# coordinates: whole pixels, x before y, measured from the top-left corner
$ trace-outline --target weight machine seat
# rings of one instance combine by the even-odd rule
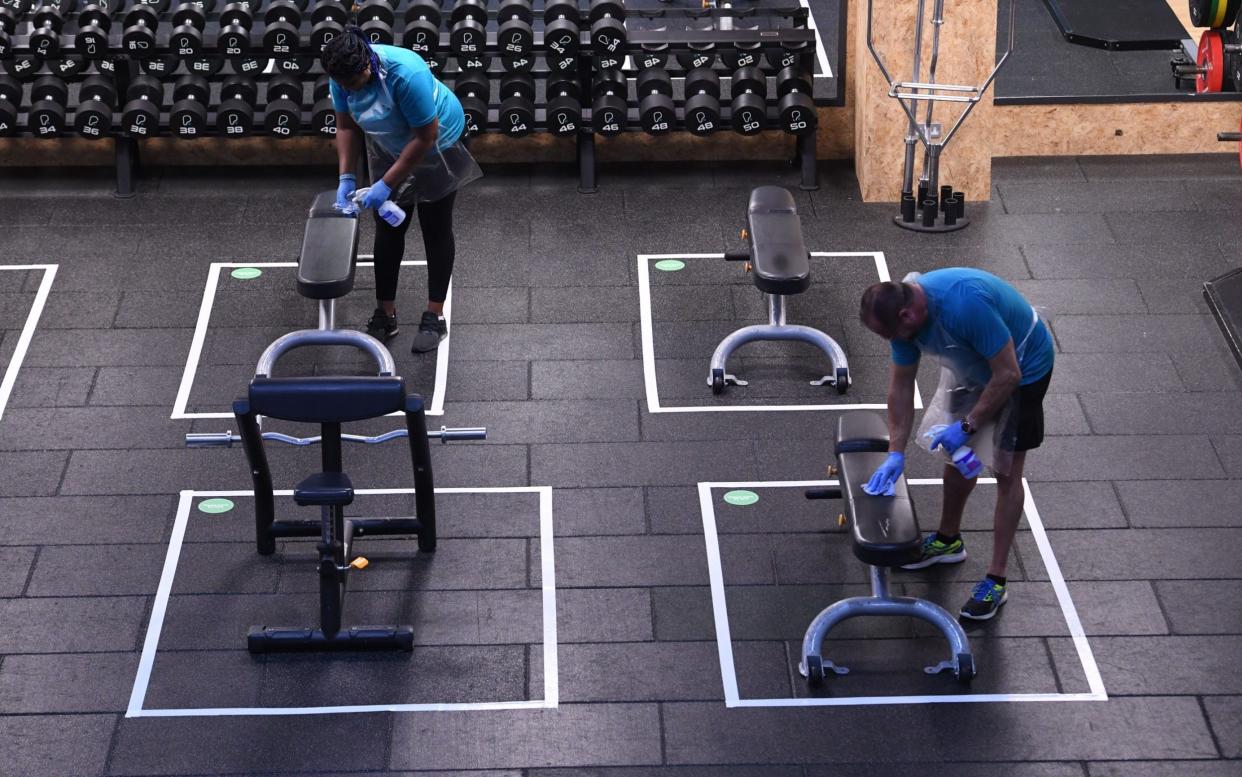
[[[909,496],[904,476],[899,478],[895,486],[895,497],[871,496],[862,489],[887,456],[889,438],[885,420],[881,415],[869,412],[842,413],[837,426],[835,449],[842,494],[852,530],[854,555],[863,562],[878,567],[897,567],[916,561],[921,557],[922,540],[913,504]]]
[[[347,295],[353,288],[358,244],[359,224],[357,216],[343,214],[334,207],[336,195],[335,191],[325,191],[317,195],[309,211],[297,272],[297,289],[302,296],[312,299],[334,299]]]
[[[404,379],[396,376],[298,377],[271,378],[255,376],[249,385],[249,400],[244,412],[289,421],[315,423],[337,423],[370,419],[407,409]],[[415,406],[421,406],[421,398],[411,395],[408,400]]]
[[[293,496],[295,503],[301,506],[344,506],[352,503],[354,495],[353,483],[345,472],[319,472],[311,475],[300,482],[294,489]]]
[[[766,186],[753,189],[748,208],[748,230],[753,279],[756,287],[768,294],[790,295],[804,292],[810,285],[809,255],[804,241],[796,205],[792,193],[780,187]]]

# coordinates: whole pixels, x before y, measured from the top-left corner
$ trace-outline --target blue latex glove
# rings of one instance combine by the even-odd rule
[[[863,489],[868,494],[875,496],[895,496],[895,483],[903,472],[905,459],[904,453],[898,452],[890,452],[884,463],[877,469]]]
[[[350,173],[340,175],[336,197],[335,206],[338,210],[347,213],[352,212],[356,212],[357,207],[352,201],[352,196],[356,189],[356,179],[354,174]]]
[[[359,203],[361,207],[369,209],[378,209],[383,203],[389,199],[392,191],[390,187],[381,179],[373,184]]]
[[[934,451],[937,447],[941,448],[950,456],[968,441],[969,436],[962,428],[960,423],[955,422],[946,426],[942,429],[928,434],[931,440],[930,449]]]

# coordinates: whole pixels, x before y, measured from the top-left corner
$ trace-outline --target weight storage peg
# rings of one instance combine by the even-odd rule
[[[117,94],[113,77],[97,74],[86,77],[79,86],[77,106],[74,117],[74,130],[79,136],[90,139],[100,139],[111,133]]]
[[[146,74],[140,74],[131,81],[126,91],[126,103],[123,109],[121,130],[128,136],[140,138],[154,137],[158,132],[161,105],[163,98],[163,86],[157,78]]]
[[[92,59],[101,58],[109,52],[109,36],[112,26],[112,16],[124,6],[123,0],[103,0],[90,3],[81,9],[77,16],[77,30],[74,36],[74,46],[76,51],[83,56]]]
[[[577,79],[568,76],[550,76],[546,84],[546,111],[548,128],[554,134],[561,137],[575,136],[580,131],[582,114],[580,88]]]
[[[203,35],[208,14],[214,10],[214,0],[191,0],[187,2],[183,0],[178,6],[172,17],[173,30],[169,39],[169,45],[171,52],[181,58],[191,59],[200,57],[203,53],[204,44]]]
[[[315,133],[329,137],[335,137],[337,129],[335,108],[331,99],[329,79],[328,75],[322,75],[315,82],[312,93],[313,100],[311,126]]]
[[[440,8],[437,0],[416,0],[406,9],[404,18],[403,45],[407,48],[418,53],[426,60],[432,60],[439,51],[440,39],[440,27],[442,19]]]
[[[207,127],[208,111],[207,105],[210,97],[210,86],[207,80],[201,76],[190,74],[179,79],[173,90],[173,102],[169,117],[169,127],[173,135],[181,139],[196,139],[203,136]]]
[[[720,127],[721,116],[719,99],[720,95],[719,76],[712,70],[705,67],[688,72],[685,79],[685,94],[684,121],[686,129],[694,135],[702,137],[712,134]]]
[[[300,51],[300,28],[302,21],[302,14],[306,7],[308,0],[270,0],[264,13],[264,31],[262,40],[264,49],[277,57],[293,57]]]
[[[243,137],[253,132],[255,107],[258,92],[255,80],[249,76],[233,75],[222,80],[220,91],[220,101],[216,114],[216,127],[220,135],[229,138]]]
[[[497,44],[501,57],[507,59],[523,59],[532,54],[534,48],[533,13],[530,0],[501,0],[497,16],[498,23]]]
[[[476,135],[486,127],[488,107],[490,95],[490,82],[486,74],[479,70],[464,70],[457,75],[452,89],[461,103],[465,117],[465,131],[468,136]]]
[[[811,92],[813,82],[809,76],[794,68],[787,68],[780,71],[777,76],[778,109],[781,125],[787,133],[795,135],[806,135],[814,132],[817,125],[817,116]]]
[[[499,114],[501,130],[511,137],[524,137],[534,129],[535,110],[534,106],[535,88],[533,77],[527,73],[511,73],[504,76],[501,81],[499,94],[501,101]]]
[[[485,28],[488,18],[487,8],[485,0],[457,0],[451,11],[451,20],[450,45],[453,52],[459,59],[468,59],[484,55],[486,42]]]
[[[639,102],[639,117],[644,130],[650,135],[661,135],[670,131],[675,123],[675,104],[673,99],[672,81],[667,71],[661,68],[654,68],[638,72],[636,80],[636,96]]]
[[[303,91],[302,82],[296,77],[278,75],[267,81],[267,87],[264,126],[268,133],[279,138],[291,138],[300,131]]]
[[[618,135],[624,130],[628,119],[627,82],[623,73],[618,70],[609,70],[597,73],[593,87],[592,123],[594,132],[606,137]]]
[[[591,26],[590,37],[593,54],[598,57],[623,55],[627,39],[627,34],[624,22],[625,10],[622,0],[591,0],[588,19]]]
[[[731,80],[731,102],[732,114],[731,121],[734,131],[745,136],[754,135],[762,131],[767,118],[766,103],[766,76],[757,68],[744,68],[734,73]]]

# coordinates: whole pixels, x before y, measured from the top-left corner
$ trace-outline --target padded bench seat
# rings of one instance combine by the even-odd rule
[[[753,189],[748,208],[748,228],[753,279],[756,287],[768,294],[789,295],[801,293],[810,287],[810,272],[809,255],[803,238],[799,215],[792,194],[782,187],[766,186]]]
[[[297,289],[303,297],[323,300],[343,297],[353,289],[358,244],[359,224],[357,216],[342,213],[334,207],[336,195],[335,191],[325,191],[317,195],[310,209],[305,229],[297,275]]]
[[[882,416],[871,412],[858,411],[841,413],[836,432],[835,453],[845,507],[853,533],[853,545],[855,556],[865,563],[881,567],[897,567],[920,559],[922,542],[914,506],[909,496],[905,477],[900,477],[895,485],[895,497],[871,496],[862,489],[887,456],[889,438],[886,423]]]
[[[354,495],[353,483],[345,472],[319,472],[308,476],[295,487],[293,494],[294,502],[301,506],[344,506],[352,503]]]

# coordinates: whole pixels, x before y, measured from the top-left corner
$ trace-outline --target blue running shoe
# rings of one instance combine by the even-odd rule
[[[939,563],[960,563],[968,557],[963,542],[960,537],[949,544],[941,541],[937,538],[937,533],[933,532],[925,537],[922,548],[922,555],[919,560],[902,566],[903,570],[918,570]]]
[[[985,578],[973,587],[971,597],[963,606],[960,612],[961,617],[973,620],[988,620],[993,618],[1007,599],[1007,587],[994,581],[989,578]]]

